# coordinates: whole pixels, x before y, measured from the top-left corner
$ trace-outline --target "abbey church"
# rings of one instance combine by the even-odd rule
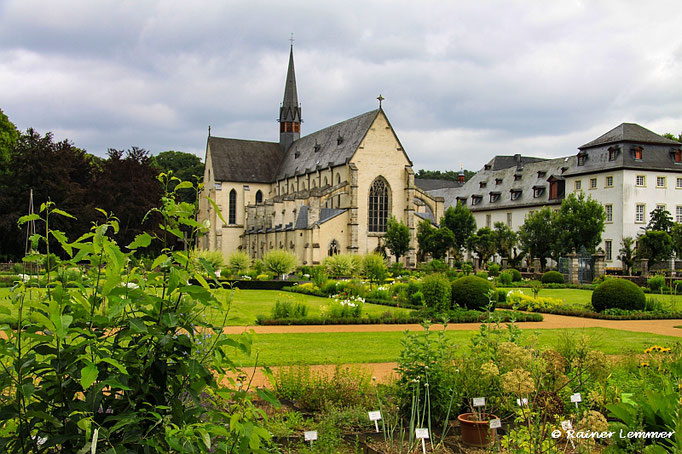
[[[220,209],[221,217],[208,201],[202,198],[198,220],[210,222],[210,231],[202,240],[201,248],[222,251],[226,256],[240,249],[253,258],[260,258],[272,249],[284,249],[295,253],[302,264],[319,264],[326,256],[341,253],[367,253],[382,249],[388,218],[394,216],[409,227],[411,234],[411,250],[403,260],[408,267],[416,263],[416,225],[424,218],[436,223],[443,213],[443,198],[431,195],[416,186],[411,160],[403,148],[380,103],[379,109],[364,113],[308,135],[301,135],[302,112],[298,100],[292,47],[290,53],[283,100],[279,117],[279,142],[256,141],[208,136],[205,156],[204,195],[213,200]]]

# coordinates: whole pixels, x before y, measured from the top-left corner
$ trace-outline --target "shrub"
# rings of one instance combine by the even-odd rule
[[[256,275],[261,274],[262,274],[265,269],[265,266],[263,261],[259,259],[255,259],[257,260],[254,260],[252,265],[252,269],[254,276],[253,275],[254,279]],[[248,274],[251,275],[251,273]]]
[[[632,282],[622,279],[607,279],[595,289],[592,295],[592,305],[597,312],[601,312],[607,309],[640,310],[644,309],[646,301],[644,293],[642,289]]]
[[[497,292],[497,301],[498,303],[502,303],[506,302],[507,296],[507,291],[503,289],[498,289]]]
[[[228,256],[228,266],[229,270],[232,275],[241,275],[247,272],[251,264],[251,260],[247,253],[241,251],[237,251]]]
[[[665,278],[664,276],[660,274],[648,279],[647,282],[648,287],[654,292],[659,292],[663,289],[665,288]]]
[[[513,268],[507,270],[512,273],[512,281],[514,282],[518,282],[522,280],[522,277],[521,272]]]
[[[389,269],[390,273],[395,277],[406,275],[410,275],[410,271],[406,269],[402,263],[398,262],[396,262],[391,265]]]
[[[548,271],[543,274],[540,281],[544,284],[554,283],[559,284],[563,284],[565,283],[563,274],[557,271]]]
[[[367,277],[371,281],[382,283],[386,278],[388,273],[386,264],[382,256],[378,254],[367,254],[362,259],[362,266],[363,272]]]
[[[212,268],[214,272],[220,271],[224,265],[224,259],[221,251],[215,250],[211,251],[207,250],[199,250],[194,252],[193,257],[193,265],[195,270],[202,272],[209,272],[210,270],[208,267]]]
[[[322,289],[328,280],[328,276],[326,272],[324,267],[316,266],[310,270],[310,274],[312,282],[319,288]]]
[[[493,288],[492,284],[486,280],[475,276],[465,276],[456,280],[452,283],[451,290],[452,301],[454,306],[466,307],[468,309],[483,310],[489,305],[489,293]]]
[[[282,249],[276,249],[267,253],[263,259],[263,263],[266,269],[277,276],[281,276],[289,273],[295,270],[297,266],[297,258],[295,254]]]
[[[472,273],[473,269],[473,267],[471,263],[467,262],[462,266],[462,270],[464,274],[468,276],[469,275]]]
[[[350,277],[354,275],[359,269],[356,262],[350,254],[338,254],[331,256],[325,257],[322,264],[326,269],[328,274],[333,278]]]
[[[324,295],[329,296],[337,293],[337,284],[341,283],[334,280],[327,280],[320,289]]]
[[[409,296],[409,301],[410,305],[415,306],[422,306],[425,304],[425,300],[424,295],[421,291],[417,291],[417,292]]]
[[[413,294],[421,291],[421,283],[416,281],[410,281],[408,284],[407,292],[408,296],[414,295]]]
[[[483,279],[487,279],[489,276],[488,272],[484,271],[480,271],[476,273],[476,276]]]
[[[333,300],[322,314],[326,317],[332,319],[339,318],[357,318],[361,317],[362,313],[363,299],[351,298],[350,299],[340,300]]]
[[[500,265],[495,263],[493,263],[488,266],[488,271],[489,275],[493,277],[497,277],[499,275],[500,271]]]
[[[424,301],[427,307],[440,311],[447,310],[451,304],[451,287],[450,282],[443,274],[432,274],[425,277],[422,282],[422,292],[424,297]]]
[[[276,301],[271,311],[272,319],[292,319],[305,318],[308,313],[308,306],[303,303],[288,301]]]
[[[510,285],[513,281],[513,273],[510,271],[505,271],[500,274],[499,279],[501,285]]]

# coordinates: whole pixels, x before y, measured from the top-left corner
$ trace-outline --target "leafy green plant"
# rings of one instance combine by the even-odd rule
[[[334,278],[347,277],[352,277],[360,270],[357,263],[350,254],[338,254],[331,256],[325,257],[322,263],[330,276]]]
[[[241,251],[237,251],[228,256],[228,267],[231,274],[238,276],[245,274],[248,270],[251,264],[251,260],[247,253]]]
[[[601,312],[606,309],[640,310],[644,309],[646,301],[645,295],[641,288],[632,282],[624,279],[607,279],[595,289],[592,295],[592,305],[596,312]]]
[[[170,245],[179,244],[187,249],[206,228],[195,219],[197,206],[176,201],[178,189],[201,189],[163,174],[159,179],[166,188],[173,182],[175,189],[166,191],[161,207],[149,214],[160,219],[160,237],[142,233],[124,248],[117,244],[118,220],[111,214],[100,211],[106,221],[74,241],[52,227],[54,217],[71,217],[50,202],[42,203],[38,214],[21,217],[20,224],[35,220],[42,232],[31,237],[34,252],[25,257],[26,263],[39,262],[51,254],[51,242],[59,244],[66,259],[56,265],[56,272],[85,262],[90,268],[91,284],[68,288],[47,273],[45,288],[39,292],[19,282],[10,293],[11,307],[18,315],[14,326],[2,325],[0,340],[0,383],[5,389],[0,398],[0,450],[11,453],[74,452],[126,452],[207,452],[212,449],[261,452],[271,435],[257,422],[264,414],[251,403],[245,390],[222,384],[225,373],[238,374],[225,349],[235,347],[245,354],[250,352],[251,338],[248,333],[237,339],[222,335],[222,325],[212,325],[204,320],[203,313],[210,309],[227,314],[230,307],[229,299],[220,301],[211,294],[205,275],[217,283],[212,263],[203,257],[194,258],[182,250],[173,250]],[[134,256],[155,241],[161,242],[161,252],[147,270],[131,266]],[[276,402],[267,391],[259,391],[260,397]],[[201,345],[209,333],[210,345]]]
[[[564,278],[563,274],[562,274],[557,271],[548,271],[543,274],[540,281],[544,284],[554,283],[559,284],[564,284]]]
[[[501,285],[508,285],[512,283],[513,279],[513,275],[511,271],[503,271],[499,276],[499,281]]]
[[[386,264],[382,256],[378,254],[367,254],[362,259],[362,268],[364,273],[370,281],[376,282],[382,284],[388,276],[388,272]]]
[[[301,303],[289,301],[276,301],[271,311],[273,319],[292,319],[305,318],[308,314],[308,307],[305,303]]]
[[[488,294],[493,287],[491,283],[484,279],[474,276],[465,276],[453,281],[451,288],[453,306],[457,306],[464,307],[468,309],[482,310],[488,305],[489,301]]]
[[[647,284],[649,288],[653,292],[661,292],[665,287],[665,276],[660,274],[652,277],[647,280]]]
[[[267,253],[263,259],[263,263],[266,269],[277,276],[282,276],[295,270],[297,266],[297,259],[295,254],[282,249],[276,249]]]
[[[192,262],[196,271],[202,272],[206,271],[205,263],[209,263],[214,275],[222,269],[224,265],[224,258],[221,251],[215,250],[198,250],[193,252],[192,257]]]
[[[443,274],[432,274],[427,276],[422,280],[421,291],[423,295],[425,305],[430,308],[438,312],[444,311],[450,308],[451,304],[451,287],[450,282]]]

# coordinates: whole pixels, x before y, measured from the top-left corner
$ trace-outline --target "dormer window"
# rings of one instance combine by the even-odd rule
[[[514,181],[520,181],[522,179],[522,175],[520,174],[515,174],[514,177]]]
[[[538,198],[542,196],[544,194],[545,190],[545,186],[534,186],[533,189],[533,194],[534,198]]]
[[[457,197],[456,199],[458,204],[466,205],[467,201],[467,198],[465,197]]]
[[[343,142],[343,137],[339,135],[337,138],[337,145],[341,145]]]
[[[537,172],[538,178],[544,178],[546,175],[546,171],[539,171]]]
[[[608,149],[609,155],[609,161],[613,161],[616,160],[618,154],[619,148],[617,147],[611,147]]]
[[[559,170],[561,170],[561,174],[565,173],[568,169],[567,167],[563,167]]]
[[[315,144],[314,147],[314,152],[316,153],[320,151],[321,147],[319,144]]]
[[[300,152],[296,151],[294,154],[295,159],[300,157]]]
[[[484,170],[491,170],[491,165],[489,164],[485,164],[484,166]]]
[[[585,163],[587,156],[587,154],[583,152],[582,152],[578,154],[577,159],[577,165],[579,166],[583,166]]]
[[[498,201],[500,197],[500,193],[498,192],[490,192],[490,202],[493,203]]]
[[[671,154],[673,161],[676,164],[682,164],[682,149],[672,150]]]
[[[482,196],[478,195],[473,195],[471,196],[472,200],[472,206],[478,205],[481,201],[482,200]]]
[[[485,188],[487,186],[487,182],[486,181],[482,181],[479,183],[479,187],[481,188]]]
[[[641,147],[637,147],[633,149],[633,158],[636,160],[642,160],[643,158],[643,148]]]
[[[503,180],[504,179],[498,178],[495,179],[495,184],[498,185],[502,184]]]
[[[511,200],[513,201],[517,200],[521,197],[522,193],[522,190],[516,190],[512,189],[511,192]]]

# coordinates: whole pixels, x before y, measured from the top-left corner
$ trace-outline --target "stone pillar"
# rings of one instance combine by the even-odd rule
[[[452,256],[448,257],[448,264],[449,268],[453,268],[454,266],[454,258],[455,257]]]
[[[578,255],[574,252],[568,254],[569,263],[568,266],[568,282],[572,284],[579,284],[578,273]]]
[[[539,258],[534,258],[532,264],[533,272],[536,273],[540,273],[541,271],[541,262]]]
[[[599,249],[598,252],[592,255],[594,263],[594,269],[593,267],[594,274],[593,278],[599,278],[605,275],[605,253]]]
[[[506,269],[508,266],[508,258],[504,257],[502,257],[501,260],[501,269]]]
[[[641,259],[640,261],[641,275],[643,277],[649,277],[648,259]]]
[[[308,227],[309,227],[316,223],[320,220],[320,201],[319,197],[313,197],[309,200],[308,217]],[[296,221],[294,219],[294,224]]]
[[[349,171],[350,193],[350,220],[348,225],[350,236],[349,252],[354,253],[358,253],[359,249],[359,233],[358,210],[358,169],[352,162],[348,166]]]

